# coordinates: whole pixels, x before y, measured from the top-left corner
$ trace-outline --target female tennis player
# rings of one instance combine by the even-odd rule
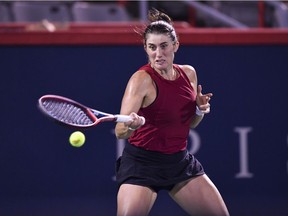
[[[154,9],[149,11],[148,17],[151,22],[142,33],[144,46],[149,62],[137,70],[130,78],[123,97],[120,114],[129,115],[134,119],[126,123],[117,123],[115,129],[116,136],[120,139],[128,139],[129,143],[125,147],[122,156],[117,160],[116,175],[119,188],[117,199],[117,216],[137,216],[148,215],[157,197],[157,193],[161,190],[167,190],[172,199],[190,215],[221,216],[229,215],[227,208],[218,190],[205,173],[203,168],[199,161],[187,151],[187,140],[190,128],[195,128],[200,122],[205,114],[210,112],[210,99],[213,93],[202,94],[202,87],[197,84],[196,72],[192,66],[173,64],[174,56],[179,47],[179,42],[170,17],[166,14]],[[146,121],[142,127],[142,121],[139,116],[144,116]]]

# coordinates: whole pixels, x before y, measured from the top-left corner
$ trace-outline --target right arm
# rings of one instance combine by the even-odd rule
[[[142,121],[138,115],[136,114],[143,105],[145,106],[146,100],[151,82],[151,77],[145,72],[137,72],[132,75],[127,84],[126,89],[124,95],[122,99],[120,114],[125,115],[130,115],[133,120],[125,123],[117,123],[115,129],[115,134],[118,139],[126,139],[130,137],[134,130],[130,129],[137,129],[142,126]]]

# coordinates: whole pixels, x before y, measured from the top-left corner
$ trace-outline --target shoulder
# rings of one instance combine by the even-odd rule
[[[150,75],[145,70],[141,70],[141,69],[137,71],[131,76],[130,80],[132,80],[138,82],[150,82],[152,80]]]
[[[128,85],[133,87],[134,89],[139,90],[144,92],[149,88],[152,83],[153,85],[153,81],[150,75],[144,70],[141,70],[141,69],[132,74],[132,75],[129,80]]]
[[[182,69],[188,78],[189,78],[190,82],[196,82],[197,80],[197,76],[195,68],[190,65],[177,65],[180,66],[178,67]]]

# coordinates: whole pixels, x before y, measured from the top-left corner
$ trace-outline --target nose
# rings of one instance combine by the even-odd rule
[[[160,48],[157,48],[156,51],[156,55],[157,57],[161,57],[162,56],[162,52]]]

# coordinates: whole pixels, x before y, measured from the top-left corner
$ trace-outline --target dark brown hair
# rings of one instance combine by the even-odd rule
[[[150,22],[150,24],[146,26],[146,27],[142,34],[141,33],[144,45],[146,45],[147,35],[148,34],[154,33],[155,34],[166,34],[170,37],[173,42],[175,42],[178,40],[177,35],[173,26],[173,23],[171,18],[166,14],[154,8],[153,8],[148,11],[148,19]]]

